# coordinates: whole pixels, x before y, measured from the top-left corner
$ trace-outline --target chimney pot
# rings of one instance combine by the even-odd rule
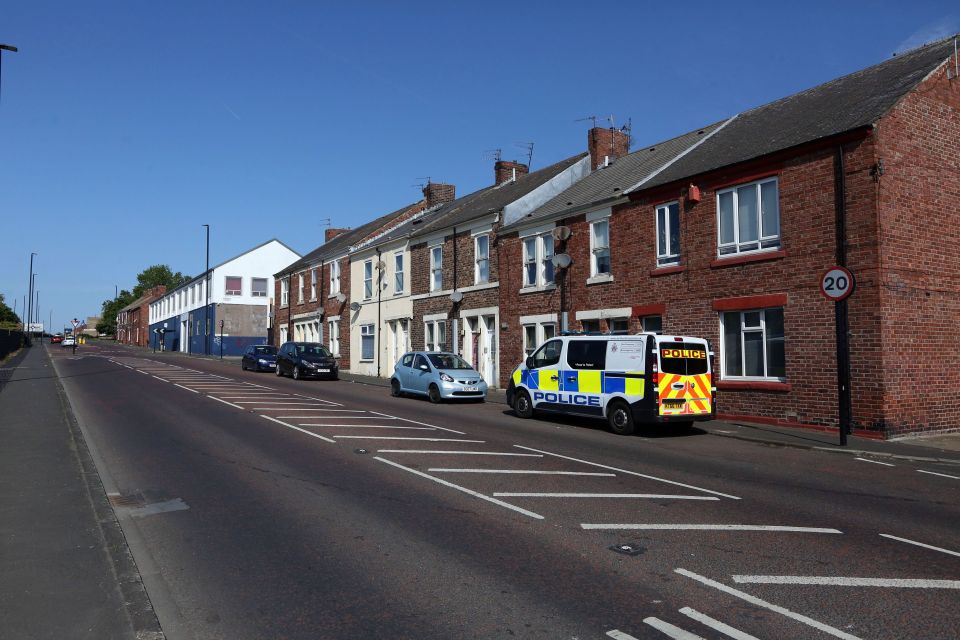
[[[325,231],[325,242],[329,242],[329,241],[345,232],[351,230],[348,228],[327,228]]]
[[[451,184],[439,183],[429,183],[423,188],[423,193],[426,203],[426,208],[431,208],[437,205],[450,202],[456,199],[455,192],[455,186]]]
[[[499,185],[509,181],[517,179],[529,173],[529,166],[515,161],[498,160],[495,164],[495,185]]]
[[[629,154],[629,139],[626,133],[620,130],[612,128],[598,128],[591,128],[588,133],[588,148],[591,158],[591,168],[596,169],[607,166],[617,159]]]

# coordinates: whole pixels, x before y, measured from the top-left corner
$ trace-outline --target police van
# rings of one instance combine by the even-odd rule
[[[548,340],[514,370],[507,391],[507,401],[520,418],[529,418],[537,411],[548,411],[606,419],[612,431],[623,436],[632,433],[637,422],[679,423],[678,426],[688,426],[694,421],[703,421],[715,418],[715,388],[712,383],[711,354],[707,341],[701,338],[644,333],[635,335],[563,335]]]

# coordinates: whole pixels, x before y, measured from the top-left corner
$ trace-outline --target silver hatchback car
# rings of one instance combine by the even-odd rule
[[[473,399],[480,402],[484,402],[488,388],[487,384],[473,367],[459,356],[451,353],[414,351],[404,354],[396,364],[394,373],[391,379],[391,394],[397,397],[405,393],[426,395],[432,403],[437,403],[445,399]]]

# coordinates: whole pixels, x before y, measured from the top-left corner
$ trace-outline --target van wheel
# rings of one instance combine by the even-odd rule
[[[428,397],[430,402],[435,404],[440,403],[442,399],[440,394],[439,389],[435,384],[431,384],[428,390]]]
[[[610,428],[613,432],[619,435],[629,435],[634,432],[635,427],[632,413],[628,404],[621,400],[615,400],[609,405],[607,417]]]
[[[400,397],[401,393],[401,388],[398,380],[394,379],[391,382],[391,396],[396,397]]]
[[[517,416],[525,419],[533,417],[533,406],[529,395],[526,390],[521,389],[516,392],[513,408]]]

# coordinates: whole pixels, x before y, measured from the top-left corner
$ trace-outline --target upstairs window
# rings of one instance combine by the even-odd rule
[[[609,219],[595,221],[590,225],[591,231],[590,235],[591,243],[591,276],[606,275],[611,273],[610,257],[609,234]]]
[[[475,237],[475,285],[489,282],[489,235],[481,235]]]
[[[310,299],[315,301],[317,298],[317,271],[315,268],[310,271],[311,278]]]
[[[680,264],[679,202],[674,202],[656,207],[657,247],[657,266],[666,266]]]
[[[304,294],[305,278],[303,272],[298,277],[299,286],[298,287],[298,303],[301,304],[304,302]]]
[[[368,300],[372,298],[373,288],[373,264],[372,260],[366,260],[363,265],[364,300]]]
[[[237,277],[227,276],[225,279],[225,295],[242,295],[242,277]]]
[[[442,246],[438,245],[431,248],[431,262],[430,266],[431,270],[430,291],[437,291],[441,290],[443,285],[442,270]]]
[[[395,280],[394,285],[394,293],[399,294],[403,293],[404,287],[404,256],[402,252],[394,253],[395,268],[394,269]]]
[[[340,293],[340,264],[338,260],[332,261],[329,266],[330,282],[330,295],[334,296]]]
[[[265,278],[253,278],[252,281],[251,295],[254,297],[267,297],[268,293],[268,280]]]
[[[771,178],[717,192],[718,228],[718,255],[722,256],[750,252],[779,249],[781,245],[780,238],[778,178]]]
[[[281,280],[281,306],[287,306],[289,302],[289,276]]]

